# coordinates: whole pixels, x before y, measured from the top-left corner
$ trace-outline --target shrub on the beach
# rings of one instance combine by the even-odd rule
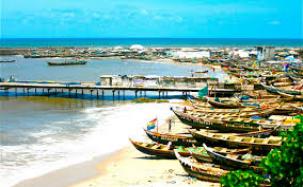
[[[303,115],[297,117],[301,121],[295,126],[293,131],[290,131],[283,135],[283,145],[278,149],[271,151],[263,161],[262,159],[261,167],[263,167],[265,172],[271,176],[271,181],[273,186],[290,186],[299,187],[303,186]]]
[[[283,134],[283,143],[281,147],[277,149],[272,150],[262,161],[260,165],[270,178],[272,186],[286,186],[299,187],[303,186],[303,116],[301,115],[295,118],[299,119],[299,123],[295,126],[293,130]],[[221,178],[221,184],[226,187],[241,186],[245,187],[248,186],[258,186],[264,179],[260,176],[250,171],[243,171],[239,170],[237,171],[233,171],[229,173],[225,176]]]
[[[230,172],[226,175],[222,177],[220,182],[221,182],[222,187],[258,187],[264,179],[263,177],[257,174],[256,174],[252,171],[246,171],[238,170],[236,171],[232,171]]]

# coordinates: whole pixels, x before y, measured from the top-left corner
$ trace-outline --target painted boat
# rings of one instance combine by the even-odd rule
[[[197,144],[197,142],[192,136],[190,133],[177,133],[179,134],[171,133],[163,133],[152,131],[145,129],[144,130],[146,134],[150,139],[154,141],[162,144],[166,144],[170,142],[172,142],[173,145],[192,146],[193,144]]]
[[[303,101],[303,95],[293,95],[285,93],[278,91],[278,95],[279,94],[283,97],[288,99],[286,100],[293,101]]]
[[[286,88],[288,89],[284,88],[284,89],[275,87],[271,85],[272,86],[269,86],[263,83],[260,83],[266,90],[272,93],[274,93],[278,94],[278,92],[280,92],[292,95],[303,95],[303,91],[299,90],[295,90],[290,88]]]
[[[171,159],[175,159],[176,158],[173,150],[174,148],[179,149],[184,149],[184,151],[182,153],[183,156],[188,156],[190,155],[189,148],[184,148],[181,146],[170,146],[162,144],[156,143],[149,143],[137,141],[135,141],[131,139],[129,139],[136,149],[145,154],[151,155],[163,158]]]
[[[235,116],[235,117],[227,115],[204,115],[199,113],[191,112],[190,111],[184,112],[173,110],[173,111],[178,118],[179,119],[184,123],[192,127],[193,128],[199,129],[208,128],[218,130],[225,132],[248,132],[257,131],[261,130],[263,125],[270,125],[272,121],[266,120],[255,120],[248,118],[241,118],[241,116]],[[266,112],[266,110],[263,111]]]
[[[217,108],[240,108],[242,107],[240,103],[241,102],[229,101],[225,102],[221,102],[209,99],[208,98],[208,103],[214,107]]]
[[[226,146],[232,148],[242,148],[244,147],[249,148],[253,151],[267,152],[274,148],[277,148],[281,146],[282,142],[282,141],[281,137],[269,136],[271,137],[265,138],[260,138],[250,137],[240,136],[228,133],[222,133],[210,132],[206,130],[202,130],[198,131],[194,130],[190,130],[194,138],[198,141],[207,143],[211,145],[215,145]]]
[[[213,161],[211,157],[208,154],[204,147],[203,148],[202,150],[191,149],[190,152],[191,156],[197,160],[201,162],[207,162],[212,163]],[[213,151],[217,153],[224,154],[244,154],[249,152],[251,150],[247,149],[231,149],[220,147],[213,147]]]
[[[213,148],[207,147],[206,144],[203,144],[203,146],[205,150],[214,163],[218,164],[227,168],[228,169],[236,168],[237,169],[252,169],[256,171],[261,171],[263,170],[259,167],[257,166],[259,165],[261,161],[265,156],[261,156],[253,155],[249,153],[241,154],[230,153],[226,154],[224,153],[220,153],[216,152]]]
[[[226,170],[224,170],[220,168],[220,166],[209,163],[203,163],[199,162],[191,157],[185,157],[179,154],[178,151],[175,151],[176,158],[177,158],[183,168],[189,175],[201,180],[211,182],[219,182],[221,177],[227,174],[229,172]]]

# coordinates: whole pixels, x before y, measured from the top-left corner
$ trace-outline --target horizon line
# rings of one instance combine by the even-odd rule
[[[52,37],[54,38],[48,37],[15,37],[17,38],[9,37],[1,37],[0,41],[1,40],[12,39],[248,39],[255,40],[253,39],[264,40],[303,40],[303,38],[267,38],[241,37],[216,37],[218,38],[212,37]]]

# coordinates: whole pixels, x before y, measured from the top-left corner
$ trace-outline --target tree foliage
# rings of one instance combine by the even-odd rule
[[[272,186],[280,186],[303,187],[303,117],[301,114],[300,116],[296,116],[298,123],[293,130],[283,134],[283,144],[279,149],[275,149],[270,152],[262,161],[260,165],[270,178]],[[221,178],[221,185],[225,187],[231,187],[238,186],[245,187],[252,186],[252,187],[260,185],[264,179],[263,177],[251,171],[243,171],[239,170],[230,172],[225,176]]]
[[[235,171],[232,171],[230,172],[226,175],[222,177],[220,181],[222,186],[223,187],[259,187],[260,183],[265,180],[264,179],[263,177],[257,174],[256,174],[252,171],[246,171],[239,170]]]
[[[263,167],[265,172],[271,176],[271,181],[273,186],[294,186],[294,187],[298,186],[303,187],[303,116],[298,116],[300,122],[295,126],[293,131],[290,131],[283,136],[283,143],[281,147],[270,152],[265,159],[261,162],[261,167]]]

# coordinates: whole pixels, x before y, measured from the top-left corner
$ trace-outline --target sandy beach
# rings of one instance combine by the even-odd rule
[[[98,173],[95,177],[71,185],[71,187],[90,187],[113,186],[162,186],[220,186],[214,183],[203,182],[191,177],[184,171],[182,167],[176,159],[163,159],[144,154],[137,150],[129,143],[130,145],[108,157],[96,165]],[[183,124],[174,117],[174,122],[172,132],[185,132],[187,127],[187,126]],[[159,126],[159,131],[163,132],[167,131],[167,125],[163,124]],[[150,141],[146,136],[145,141]]]
[[[118,151],[101,157],[97,157],[92,160],[51,172],[42,176],[24,181],[14,186],[17,187],[38,187],[42,186],[46,187],[50,187],[54,186],[59,187],[83,187],[126,186],[188,186],[219,186],[219,184],[200,181],[191,177],[184,171],[182,167],[176,159],[163,159],[144,154],[135,149],[129,141],[127,146]],[[187,126],[181,123],[174,117],[174,122],[172,132],[185,132]],[[167,131],[167,126],[164,124],[159,125],[159,131]],[[144,137],[145,141],[151,141],[146,137]]]
[[[157,159],[141,153],[131,146],[125,148],[117,153],[101,162],[96,166],[98,171],[98,176],[92,178],[70,186],[75,187],[90,187],[113,186],[151,186],[197,186],[219,186],[218,184],[212,183],[203,182],[193,178],[189,177],[178,162],[177,160]]]

